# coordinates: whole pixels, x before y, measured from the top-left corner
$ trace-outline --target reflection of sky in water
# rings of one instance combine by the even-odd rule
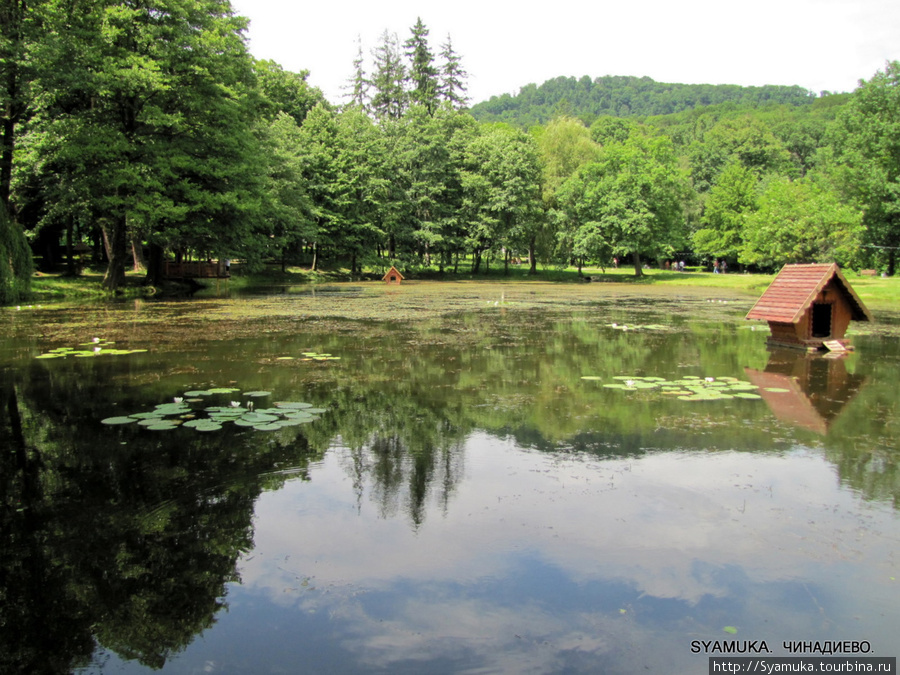
[[[346,449],[334,448],[310,472],[311,482],[294,481],[257,501],[254,548],[239,564],[243,584],[229,588],[229,612],[218,615],[217,624],[170,664],[172,672],[485,672],[518,673],[579,672],[706,672],[706,657],[690,653],[690,640],[732,639],[721,628],[737,626],[737,640],[764,640],[779,655],[783,640],[871,640],[876,655],[891,656],[898,623],[900,518],[888,505],[866,502],[840,486],[833,466],[803,448],[787,455],[736,453],[655,453],[631,460],[526,452],[492,437],[473,435],[465,448],[465,473],[444,508],[435,498],[417,529],[401,508],[389,518],[368,490],[357,500]]]

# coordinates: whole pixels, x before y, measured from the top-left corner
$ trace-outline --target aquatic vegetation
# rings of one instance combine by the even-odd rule
[[[617,330],[626,331],[644,330],[659,331],[663,331],[670,330],[668,326],[660,324],[648,324],[644,325],[634,324],[628,324],[613,322],[615,323],[606,324],[606,326]]]
[[[319,419],[326,409],[314,407],[312,403],[298,402],[277,402],[268,408],[256,408],[252,400],[243,405],[241,401],[230,400],[240,390],[235,388],[212,388],[214,389],[188,391],[181,397],[175,397],[173,402],[157,404],[152,410],[129,415],[109,417],[100,421],[104,424],[113,426],[129,424],[136,424],[148,430],[157,431],[171,430],[180,427],[192,429],[199,432],[219,431],[227,424],[263,431],[270,431],[308,423]],[[191,405],[206,403],[216,395],[228,395],[229,402],[225,405]],[[250,398],[261,398],[272,394],[266,391],[244,392],[243,396]]]
[[[308,361],[317,361],[338,360],[342,357],[334,356],[328,353],[308,352],[303,352],[300,357],[288,356],[284,356],[276,357],[276,360],[287,361],[293,360]]]
[[[763,397],[758,393],[759,387],[749,382],[732,377],[708,377],[688,376],[675,380],[667,380],[661,377],[643,376],[615,376],[616,382],[602,384],[606,388],[630,391],[657,390],[660,395],[672,396],[684,401],[707,401],[737,399],[759,400]],[[763,390],[767,392],[784,393],[789,390],[771,387]],[[595,376],[583,376],[582,380],[602,380],[602,378]]]
[[[113,347],[115,342],[95,337],[90,342],[78,344],[81,349],[66,347],[62,347],[51,350],[36,357],[38,359],[51,359],[71,357],[80,358],[113,355],[123,355],[147,352],[147,349],[120,349]]]

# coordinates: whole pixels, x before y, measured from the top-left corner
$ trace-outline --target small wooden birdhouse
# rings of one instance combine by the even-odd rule
[[[840,352],[849,348],[844,336],[851,320],[874,321],[873,317],[846,280],[837,265],[833,264],[797,264],[785,265],[748,314],[747,319],[767,320],[771,333],[768,344],[812,351],[827,349]]]
[[[384,276],[383,281],[390,284],[400,284],[404,278],[402,274],[396,269],[393,265]]]

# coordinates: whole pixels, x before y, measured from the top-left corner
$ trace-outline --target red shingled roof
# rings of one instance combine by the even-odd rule
[[[747,315],[746,319],[758,319],[782,323],[797,323],[814,301],[819,292],[833,279],[845,294],[852,308],[854,320],[872,321],[872,316],[846,280],[837,265],[833,264],[799,264],[785,265],[761,297]]]

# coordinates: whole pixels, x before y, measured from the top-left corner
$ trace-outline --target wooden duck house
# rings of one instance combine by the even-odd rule
[[[853,290],[836,264],[795,264],[785,265],[745,318],[767,320],[771,333],[768,344],[812,351],[827,349],[834,351],[848,350],[848,342],[844,336],[851,320],[873,321],[873,317]]]
[[[383,279],[386,283],[396,284],[400,284],[404,278],[402,274],[396,269],[393,265],[384,276]]]

